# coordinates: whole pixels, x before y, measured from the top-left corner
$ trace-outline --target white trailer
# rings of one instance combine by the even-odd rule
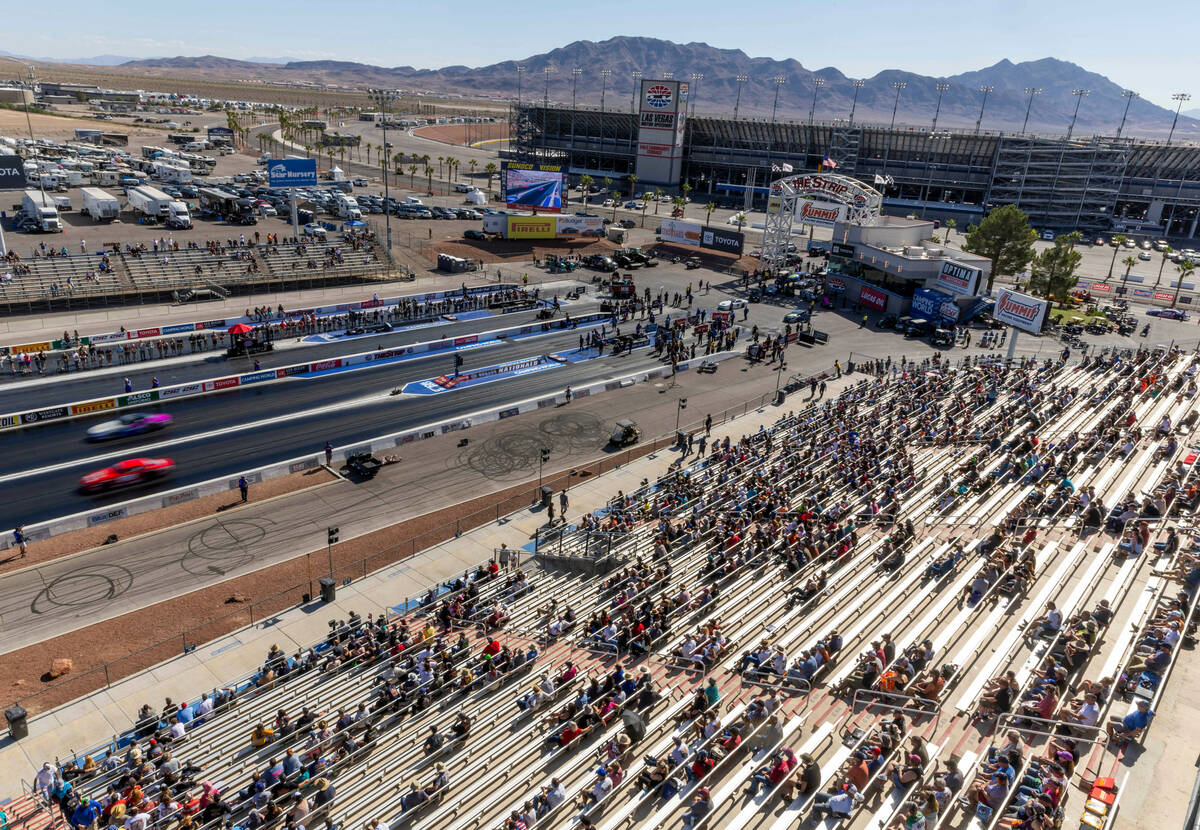
[[[59,232],[63,230],[61,220],[51,197],[36,190],[26,190],[23,195],[21,207],[22,212],[32,225],[34,230],[41,232]]]
[[[143,185],[130,188],[127,194],[129,205],[134,211],[143,215],[154,217],[165,220],[169,213],[170,204],[175,200],[167,194],[153,187]]]
[[[81,213],[90,216],[95,222],[110,221],[119,217],[120,211],[120,205],[118,199],[102,189],[91,187],[86,187],[81,189]]]

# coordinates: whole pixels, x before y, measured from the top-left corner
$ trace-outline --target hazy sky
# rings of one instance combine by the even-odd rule
[[[427,68],[456,64],[475,66],[535,55],[579,39],[602,40],[615,35],[637,35],[741,49],[751,56],[794,58],[810,69],[834,66],[851,76],[868,77],[883,69],[896,68],[931,75],[947,75],[988,66],[1005,57],[1015,61],[1051,57],[1072,61],[1167,107],[1172,92],[1193,92],[1192,107],[1200,100],[1200,44],[1195,2],[1160,0],[1143,15],[1138,7],[1106,0],[1082,0],[927,3],[862,0],[856,3],[708,0],[654,3],[609,0],[596,4],[489,2],[399,2],[383,0],[342,0],[338,2],[213,0],[170,3],[128,0],[115,5],[93,0],[22,4],[18,26],[0,49],[40,57],[72,58],[111,54],[140,57],[210,54],[236,58],[289,56],[304,59],[336,59]]]

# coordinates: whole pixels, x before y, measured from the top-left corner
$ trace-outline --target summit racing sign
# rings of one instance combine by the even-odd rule
[[[795,217],[799,223],[832,228],[836,223],[845,220],[846,205],[830,202],[805,201],[800,204]]]
[[[267,166],[270,187],[316,186],[317,182],[316,159],[289,159],[272,159]]]
[[[673,96],[671,88],[663,84],[656,84],[649,87],[646,91],[646,104],[655,109],[665,109],[671,105]]]
[[[997,299],[991,313],[996,320],[1034,334],[1040,333],[1043,325],[1048,306],[1047,302],[1034,297],[1003,289],[998,294]]]

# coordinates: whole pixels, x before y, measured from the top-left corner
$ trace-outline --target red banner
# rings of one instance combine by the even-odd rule
[[[1153,296],[1155,300],[1170,302],[1173,300],[1174,296],[1171,292],[1159,291],[1155,290]]]
[[[217,390],[234,387],[239,385],[239,377],[231,377],[229,378],[218,379],[207,384],[213,390]]]
[[[154,337],[160,334],[160,328],[151,328],[149,329],[142,329],[137,331],[135,336],[138,338]]]
[[[1111,284],[1101,282],[1099,283],[1092,283],[1090,287],[1090,291],[1096,292],[1107,293],[1111,292]]]
[[[339,368],[342,366],[342,359],[335,359],[333,360],[317,362],[310,364],[309,369],[310,372],[316,372],[330,369]]]
[[[478,341],[478,335],[469,335],[471,336],[466,336],[455,338],[454,342],[454,346],[459,346],[477,343]]]
[[[860,301],[863,305],[878,311],[882,311],[886,309],[887,305],[887,295],[883,292],[877,290],[863,284],[860,290]]]

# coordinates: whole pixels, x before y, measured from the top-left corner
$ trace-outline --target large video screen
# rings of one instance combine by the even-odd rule
[[[507,205],[533,208],[545,212],[562,212],[562,184],[563,176],[562,167],[558,165],[538,165],[515,163],[505,163],[502,170],[504,180],[505,200]]]

